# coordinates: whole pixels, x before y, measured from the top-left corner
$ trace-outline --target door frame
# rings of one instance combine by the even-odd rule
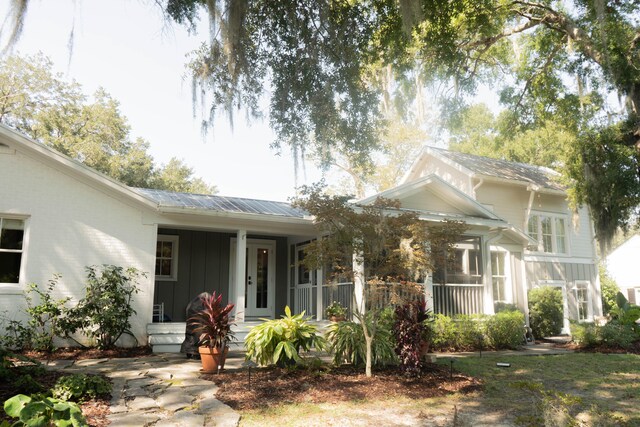
[[[570,335],[569,309],[568,308],[567,282],[562,280],[539,280],[535,287],[549,286],[554,287],[560,288],[562,293],[563,303],[563,325],[561,333],[563,334]]]
[[[258,239],[248,238],[246,244],[247,248],[258,246],[264,247],[269,250],[267,289],[267,309],[261,309],[251,308],[249,305],[249,294],[245,300],[246,307],[238,307],[237,310],[245,310],[245,318],[255,318],[260,317],[275,318],[275,294],[276,272],[276,241],[267,239]],[[236,248],[237,242],[237,238],[231,238],[230,249],[229,289],[233,289],[235,285]],[[246,291],[247,283],[246,272],[244,280]]]

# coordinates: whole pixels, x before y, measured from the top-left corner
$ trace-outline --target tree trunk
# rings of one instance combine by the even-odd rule
[[[372,377],[372,344],[373,338],[368,330],[365,320],[361,324],[364,333],[366,350],[365,373],[366,377]]]

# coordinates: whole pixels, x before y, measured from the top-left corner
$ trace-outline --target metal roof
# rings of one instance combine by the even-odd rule
[[[556,171],[545,167],[538,166],[485,157],[441,149],[433,147],[427,147],[439,155],[452,161],[477,174],[504,179],[526,182],[537,185],[544,188],[561,191],[565,190],[564,186],[555,180],[559,175]]]
[[[306,215],[304,211],[292,207],[289,203],[272,201],[213,195],[208,195],[184,193],[153,189],[137,188],[133,188],[133,190],[157,203],[161,207],[167,207],[211,211],[234,213],[243,213],[263,215],[270,215],[295,218],[302,218]]]

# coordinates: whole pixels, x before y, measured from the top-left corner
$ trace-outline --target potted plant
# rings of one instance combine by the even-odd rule
[[[334,322],[343,321],[346,319],[347,309],[338,302],[334,301],[325,308],[325,313],[329,320]]]
[[[228,343],[236,339],[231,328],[233,324],[230,319],[229,315],[235,305],[230,303],[225,306],[222,303],[222,295],[217,295],[214,290],[213,294],[205,294],[200,297],[201,299],[203,308],[188,319],[188,323],[194,328],[194,332],[199,336],[199,351],[201,358],[203,368],[203,372],[208,373],[216,372],[220,369],[224,368],[226,357],[229,349]]]

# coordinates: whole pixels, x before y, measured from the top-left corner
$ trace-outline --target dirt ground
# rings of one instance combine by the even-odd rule
[[[337,368],[306,368],[292,369],[272,367],[263,369],[252,369],[250,379],[248,370],[227,371],[219,375],[207,375],[202,377],[215,382],[220,388],[216,397],[236,410],[258,409],[284,403],[331,403],[349,400],[376,400],[381,396],[390,397],[423,398],[444,396],[456,392],[465,393],[481,389],[482,385],[477,379],[461,374],[439,365],[429,365],[420,378],[407,378],[402,376],[396,367],[374,371],[373,377],[367,379],[362,368],[356,369],[350,366],[344,366]]]

